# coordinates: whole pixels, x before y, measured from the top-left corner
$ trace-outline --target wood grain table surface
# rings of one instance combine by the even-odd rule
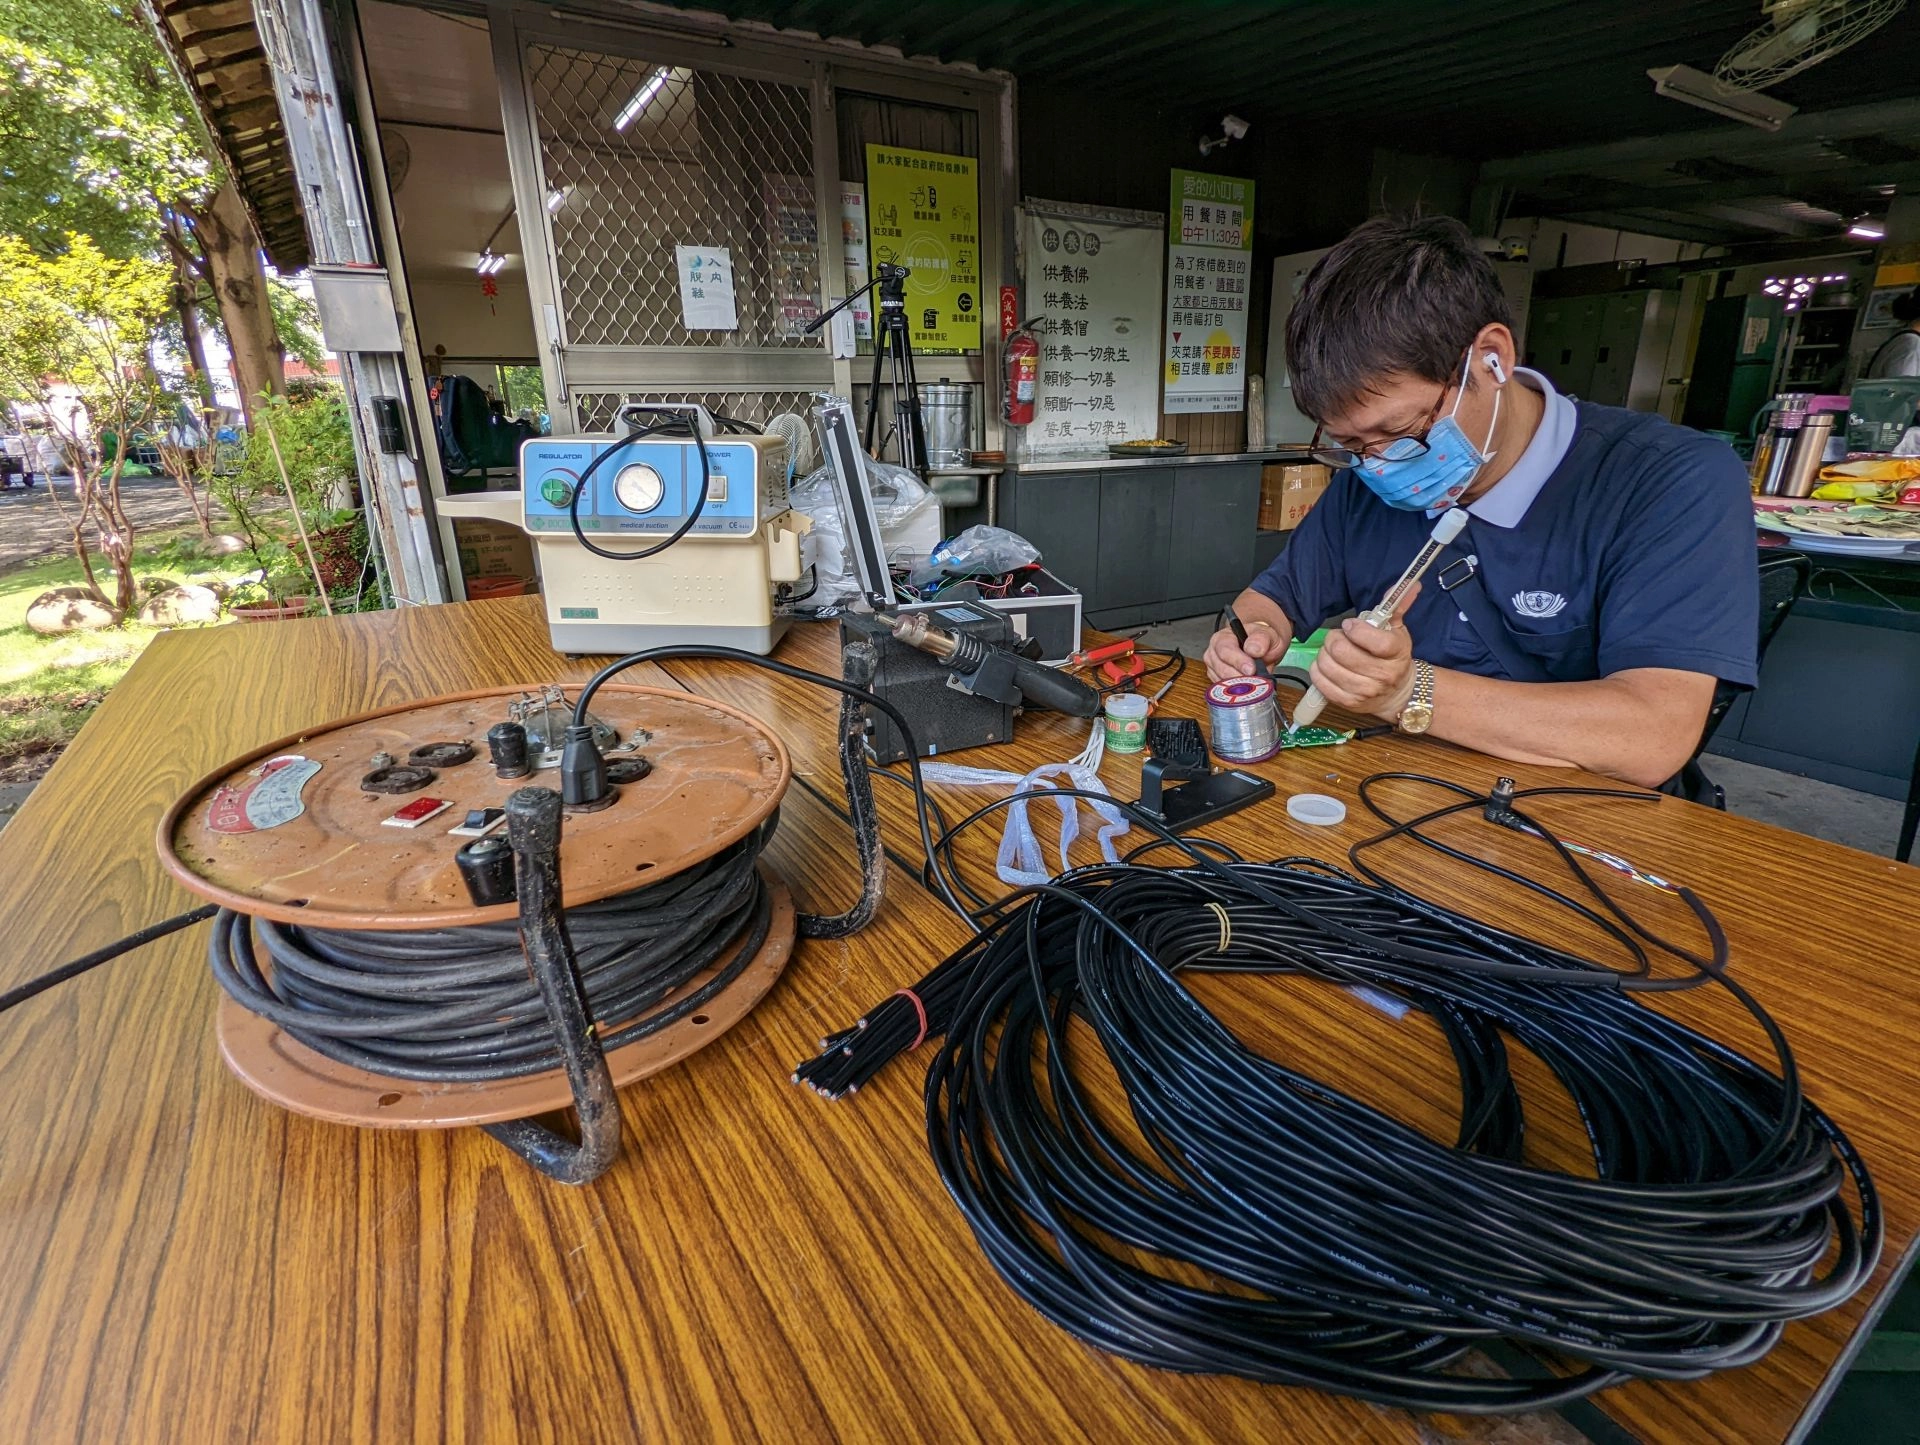
[[[1888,1247],[1871,1289],[1834,1314],[1794,1326],[1761,1364],[1696,1383],[1630,1385],[1598,1397],[1600,1411],[1497,1421],[1412,1416],[1314,1392],[1146,1370],[1085,1347],[1032,1312],[992,1273],[939,1182],[926,1150],[921,1058],[902,1059],[851,1100],[828,1104],[787,1079],[819,1037],[918,977],[966,935],[920,884],[908,792],[880,789],[893,868],[881,916],[853,940],[807,942],[763,1006],[693,1059],[622,1093],[625,1149],[609,1174],[583,1190],[552,1184],[477,1132],[361,1131],[295,1117],[256,1099],[217,1059],[204,927],[187,931],[23,1005],[0,1020],[0,1442],[963,1440],[1566,1441],[1628,1433],[1648,1441],[1783,1441],[1799,1432],[1913,1250],[1920,1206],[1911,1106],[1920,1086],[1920,872],[1676,801],[1549,800],[1538,811],[1558,829],[1694,886],[1727,926],[1735,967],[1793,1040],[1808,1092],[1846,1128],[1873,1168],[1888,1216]],[[192,905],[152,852],[156,819],[197,776],[276,736],[375,707],[470,688],[584,678],[596,661],[552,654],[535,598],[164,635],[157,639],[0,837],[0,989]],[[1444,1137],[1459,1103],[1451,1059],[1420,1015],[1395,1021],[1338,991],[1296,980],[1210,978],[1195,988],[1249,1042]],[[858,889],[834,756],[832,695],[743,666],[679,661],[628,675],[728,700],[775,725],[792,749],[796,776],[770,856],[810,910],[844,907]],[[1260,767],[1286,793],[1326,791],[1349,803],[1346,825],[1311,831],[1264,803],[1207,830],[1251,855],[1331,858],[1378,825],[1357,803],[1361,776],[1404,768],[1484,787],[1501,771],[1529,784],[1594,780],[1502,764],[1434,742],[1396,737],[1286,755]],[[1380,863],[1466,912],[1601,950],[1533,900],[1393,843]],[[1517,1059],[1540,1160],[1579,1168],[1578,1127],[1543,1069]],[[965,759],[1015,772],[1078,751],[1087,723],[1030,715],[1013,743]],[[1755,1051],[1759,1029],[1710,987],[1655,1004]],[[1536,877],[1551,876],[1541,843],[1465,820],[1448,837]],[[783,643],[782,659],[838,673],[832,629],[808,625]],[[962,841],[966,874],[989,893],[997,822]],[[1661,896],[1622,880],[1623,899],[1683,937],[1685,923]],[[1110,755],[1101,773],[1118,797],[1137,796],[1139,760]],[[1200,713],[1197,663],[1167,700],[1174,712]],[[1393,784],[1390,805],[1415,810],[1431,795]],[[986,799],[937,789],[950,814]]]

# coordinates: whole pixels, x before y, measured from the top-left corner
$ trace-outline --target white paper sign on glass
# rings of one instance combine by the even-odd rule
[[[676,258],[684,325],[689,330],[738,330],[734,272],[730,249],[725,247],[676,245]]]

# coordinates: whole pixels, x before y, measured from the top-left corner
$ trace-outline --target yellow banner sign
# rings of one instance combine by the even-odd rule
[[[981,348],[981,282],[976,161],[970,157],[870,145],[866,147],[868,232],[873,260],[906,266],[911,273],[905,281],[906,310],[914,349],[928,353],[960,353]]]

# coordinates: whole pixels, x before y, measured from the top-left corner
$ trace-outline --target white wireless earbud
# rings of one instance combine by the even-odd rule
[[[1507,382],[1508,378],[1497,354],[1490,352],[1485,354],[1485,364],[1495,378],[1496,382],[1503,385]]]

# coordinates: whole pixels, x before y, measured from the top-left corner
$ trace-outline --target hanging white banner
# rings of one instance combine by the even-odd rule
[[[1035,320],[1042,351],[1035,395],[1035,419],[1027,429],[1025,454],[1039,458],[1156,436],[1159,426],[1159,300],[1165,219],[1157,214],[1029,200],[1024,207],[1022,247],[1025,285],[1024,319]]]

